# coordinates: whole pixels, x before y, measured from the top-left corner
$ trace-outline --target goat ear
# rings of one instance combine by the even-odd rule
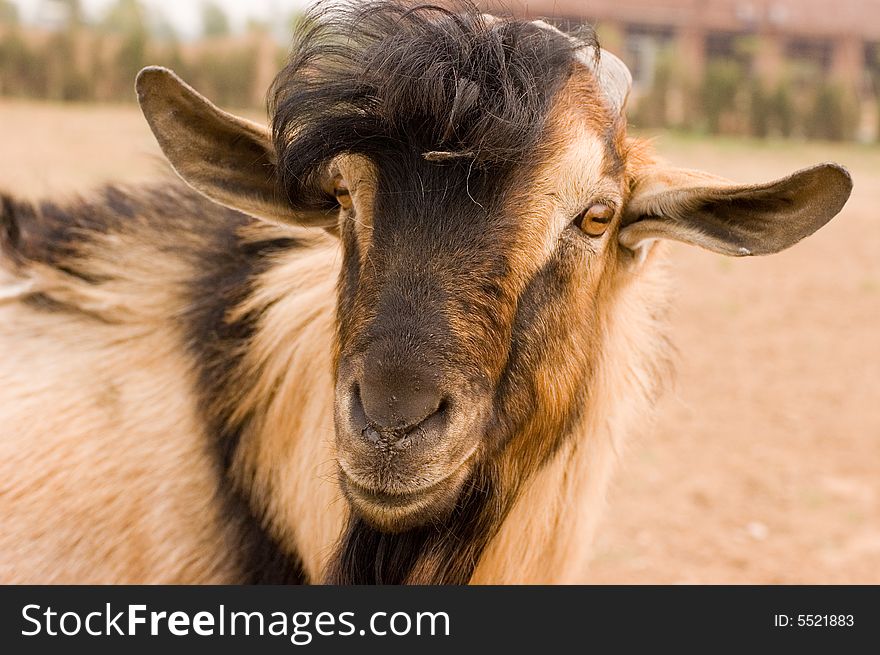
[[[312,210],[296,210],[278,193],[276,156],[267,128],[258,124],[222,111],[168,69],[161,67],[147,67],[139,72],[136,82],[136,90],[141,109],[164,154],[180,177],[194,189],[220,204],[269,221],[331,227],[336,223],[338,213],[325,207]]]
[[[852,184],[851,176],[845,168],[833,163],[824,163],[799,171],[779,180],[762,184],[740,185],[703,172],[657,166],[650,167],[637,178],[633,193],[625,211],[619,236],[620,244],[634,251],[643,251],[653,240],[663,238],[677,240],[730,256],[766,255],[784,250],[818,230],[840,212],[850,195]]]

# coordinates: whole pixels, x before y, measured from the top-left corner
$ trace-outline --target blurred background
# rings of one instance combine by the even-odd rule
[[[569,28],[585,22],[597,26],[602,45],[624,57],[635,77],[631,121],[644,128],[671,128],[718,134],[871,141],[880,140],[880,1],[866,0],[713,0],[515,0],[506,5],[519,15],[551,18]],[[0,95],[66,101],[132,102],[131,78],[146,63],[169,64],[220,103],[241,107],[262,105],[266,89],[282,59],[293,28],[301,17],[305,0],[206,0],[0,0]],[[482,2],[490,9],[502,3]]]
[[[554,13],[575,23],[584,20],[596,26],[603,46],[624,57],[634,76],[633,122],[643,127],[672,127],[711,133],[846,140],[873,141],[880,137],[880,116],[877,109],[880,96],[880,2],[866,0],[696,0],[532,0],[526,4],[529,13]]]
[[[240,2],[233,0],[193,1],[175,0],[0,0],[0,95],[68,102],[134,102],[133,79],[139,69],[151,63],[172,67],[221,104],[243,107],[261,107],[267,88],[281,64],[296,21],[302,14],[302,2],[279,0]]]
[[[654,138],[657,150],[676,164],[706,170],[744,182],[766,181],[819,161],[836,160],[851,169],[856,187],[843,213],[818,234],[779,256],[734,260],[674,244],[669,263],[677,295],[672,321],[679,350],[677,384],[663,399],[656,425],[646,425],[625,454],[599,533],[589,583],[880,583],[880,110],[880,0],[514,0],[483,2],[489,11],[504,6],[521,16],[550,18],[562,27],[594,24],[604,45],[627,61],[636,80],[629,112],[634,134]],[[155,144],[134,103],[133,79],[146,64],[167,64],[220,106],[265,120],[265,94],[302,16],[305,0],[0,0],[0,188],[25,197],[80,194],[105,181],[144,182],[165,174]]]

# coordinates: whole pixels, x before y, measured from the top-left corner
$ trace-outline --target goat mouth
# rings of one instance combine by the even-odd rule
[[[342,470],[340,476],[342,489],[354,512],[379,531],[396,533],[411,529],[442,518],[454,509],[462,485],[468,474],[468,466],[461,466],[449,475],[429,486],[410,491],[390,492],[368,488],[358,483]]]
[[[417,504],[426,499],[430,498],[444,483],[445,479],[430,486],[412,491],[400,492],[392,492],[370,489],[359,484],[345,474],[344,479],[344,486],[350,496],[356,496],[358,500],[379,508],[392,510],[404,508]]]

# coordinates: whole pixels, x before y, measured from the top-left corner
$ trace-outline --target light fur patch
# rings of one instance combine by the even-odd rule
[[[216,471],[196,409],[193,374],[184,353],[183,336],[169,319],[180,309],[179,282],[195,272],[136,243],[117,236],[109,253],[125,252],[124,262],[116,257],[91,260],[93,274],[112,272],[119,278],[102,291],[49,267],[32,266],[21,272],[30,289],[101,316],[103,322],[72,313],[36,311],[18,302],[0,303],[0,386],[3,390],[0,417],[0,579],[4,583],[218,583],[236,579],[236,561],[216,497]],[[20,283],[3,281],[6,292]]]
[[[377,173],[372,162],[365,157],[358,155],[344,155],[337,158],[335,165],[345,181],[350,191],[354,210],[355,233],[357,237],[361,269],[366,265],[372,241],[373,227],[373,210],[377,185]]]
[[[274,533],[301,554],[305,570],[312,581],[321,579],[331,547],[338,537],[348,511],[337,482],[333,416],[334,383],[331,366],[335,325],[335,288],[341,256],[337,242],[329,238],[304,253],[292,253],[261,277],[258,290],[238,312],[266,308],[243,365],[252,372],[254,383],[240,399],[239,416],[253,412],[257,417],[252,431],[244,436],[236,465],[240,480],[248,487],[257,507],[266,508]]]

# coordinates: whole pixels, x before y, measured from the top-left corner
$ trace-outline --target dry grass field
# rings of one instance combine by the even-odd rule
[[[658,421],[633,439],[621,465],[597,542],[590,582],[607,583],[880,583],[880,149],[873,147],[693,139],[664,134],[657,141],[658,150],[677,164],[702,168],[743,181],[765,180],[818,161],[835,160],[851,168],[856,188],[846,210],[819,234],[776,257],[733,260],[680,246],[673,249],[671,263],[678,295],[673,321],[679,351],[677,382],[663,400]],[[0,188],[24,196],[82,192],[105,180],[141,181],[162,172],[150,134],[135,107],[62,107],[0,101]]]

